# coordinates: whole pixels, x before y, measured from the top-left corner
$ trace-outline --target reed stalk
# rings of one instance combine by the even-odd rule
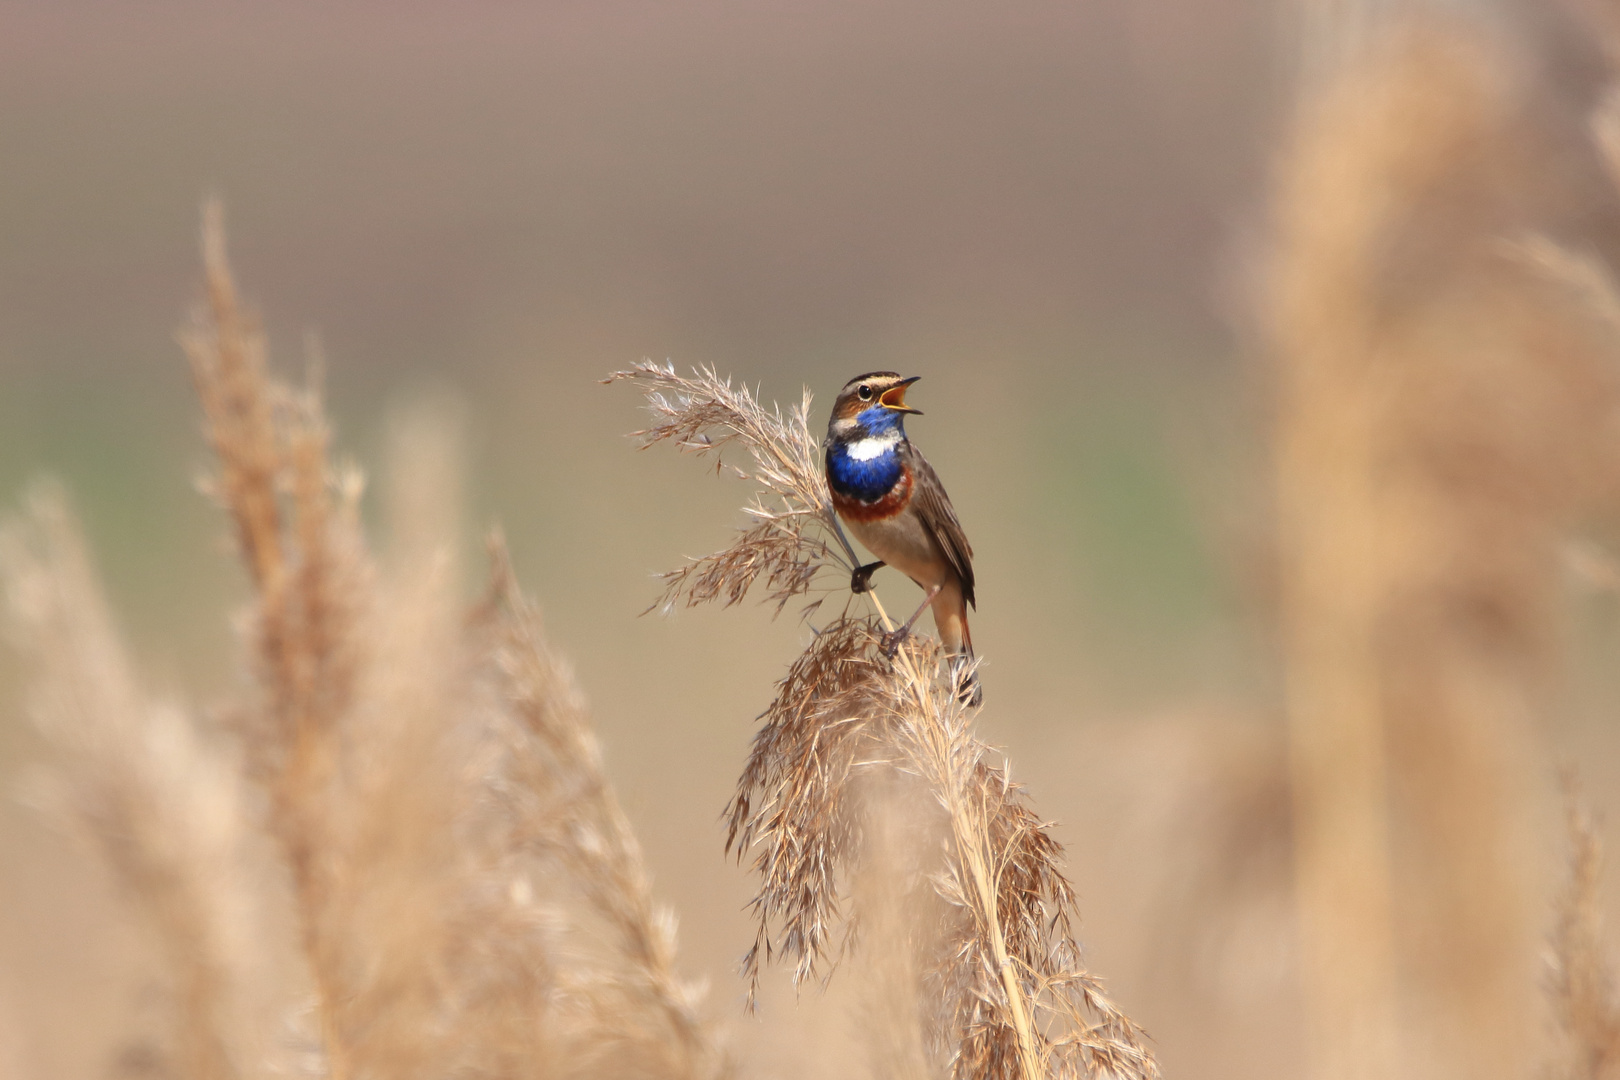
[[[1549,942],[1547,986],[1561,1037],[1559,1052],[1546,1072],[1557,1080],[1607,1080],[1620,1074],[1620,989],[1604,935],[1601,892],[1604,859],[1602,839],[1573,768],[1566,768],[1562,776],[1566,833],[1569,846],[1568,877],[1555,902],[1555,921]]]
[[[1458,20],[1396,24],[1300,110],[1294,140],[1279,169],[1276,259],[1267,315],[1278,366],[1276,490],[1280,529],[1287,700],[1295,809],[1296,894],[1301,925],[1311,1076],[1360,1080],[1412,1074],[1515,1078],[1529,1069],[1535,1042],[1522,1001],[1534,964],[1532,786],[1536,718],[1548,707],[1555,663],[1556,547],[1613,485],[1612,420],[1619,391],[1612,315],[1578,298],[1569,281],[1594,278],[1565,261],[1565,283],[1546,272],[1545,245],[1518,243],[1536,182],[1509,63],[1485,36]]]
[[[7,600],[8,628],[29,659],[31,713],[57,755],[35,792],[52,813],[94,844],[159,946],[171,999],[169,1032],[153,1041],[179,1075],[196,1080],[228,1080],[269,1076],[281,1058],[273,1042],[277,1008],[287,1008],[290,991],[260,946],[267,914],[258,894],[265,877],[253,846],[236,763],[228,743],[204,734],[190,715],[176,705],[151,701],[140,686],[95,577],[82,535],[59,488],[41,484],[29,495],[24,512],[0,528],[0,576]]]
[[[206,740],[178,712],[145,701],[95,587],[86,551],[57,500],[43,498],[0,534],[0,565],[17,631],[37,672],[38,717],[59,748],[62,801],[95,840],[162,942],[176,996],[172,1068],[179,1080],[234,1080],[289,1071],[294,1047],[275,1045],[306,1011],[315,1028],[300,1051],[326,1078],[516,1080],[607,1075],[665,1080],[725,1080],[734,1065],[701,1011],[701,992],[677,976],[674,918],[655,902],[639,847],[603,769],[583,700],[497,546],[492,591],[469,615],[460,593],[458,438],[441,409],[414,409],[395,423],[390,441],[384,555],[373,555],[359,525],[359,470],[334,464],[317,378],[294,390],[271,376],[263,334],[241,305],[225,259],[221,211],[211,204],[204,215],[205,304],[182,334],[218,467],[206,486],[228,513],[251,590],[246,646],[252,677],[247,699],[224,710],[230,729]],[[307,977],[308,1010],[277,981],[286,967],[294,989]],[[244,900],[274,909],[259,924],[240,919]],[[262,860],[252,875],[239,864],[249,850]]]

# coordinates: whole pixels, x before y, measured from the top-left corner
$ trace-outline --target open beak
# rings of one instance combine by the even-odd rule
[[[879,397],[879,403],[889,409],[903,413],[922,415],[921,411],[906,405],[904,399],[905,392],[909,386],[919,380],[921,376],[914,376],[904,380],[885,391]]]

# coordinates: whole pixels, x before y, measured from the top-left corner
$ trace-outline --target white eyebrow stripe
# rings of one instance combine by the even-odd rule
[[[869,437],[851,442],[847,445],[846,452],[851,459],[857,461],[868,461],[887,453],[900,443],[900,433],[892,430],[881,435]]]

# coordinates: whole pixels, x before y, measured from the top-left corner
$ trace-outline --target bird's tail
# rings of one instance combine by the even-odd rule
[[[960,585],[953,581],[940,590],[933,602],[934,617],[942,642],[950,656],[950,667],[959,699],[972,706],[977,706],[983,701],[974,664],[974,653],[966,606]]]

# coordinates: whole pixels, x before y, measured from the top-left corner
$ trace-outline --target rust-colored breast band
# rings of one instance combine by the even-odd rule
[[[913,485],[913,474],[910,465],[902,466],[901,477],[882,498],[874,502],[866,502],[833,492],[834,507],[841,517],[850,522],[865,523],[889,519],[904,511],[910,502]]]

